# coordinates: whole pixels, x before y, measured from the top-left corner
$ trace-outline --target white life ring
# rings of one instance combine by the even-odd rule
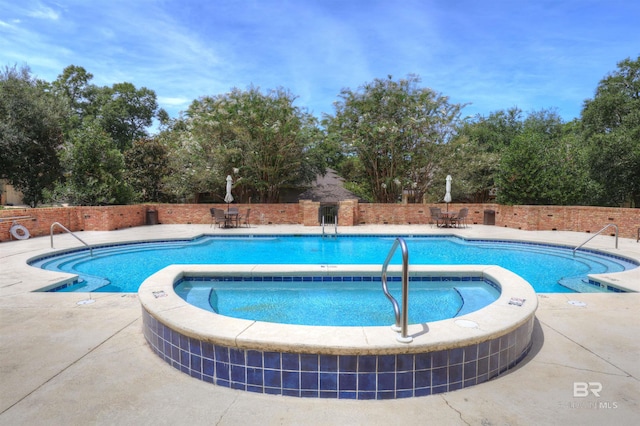
[[[18,240],[24,240],[29,238],[30,234],[27,228],[20,224],[15,224],[10,228],[10,232],[13,237]]]

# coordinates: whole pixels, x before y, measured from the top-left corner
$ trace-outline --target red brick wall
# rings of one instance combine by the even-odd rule
[[[26,227],[32,236],[42,236],[49,235],[51,223],[58,222],[72,231],[107,231],[145,225],[148,209],[156,210],[159,224],[211,224],[210,207],[227,209],[226,204],[150,204],[144,205],[90,207],[63,207],[28,209],[0,209],[0,241],[11,240],[9,230],[14,220],[2,218],[25,216],[29,218],[18,222]],[[496,226],[527,230],[560,230],[595,233],[609,223],[615,223],[619,228],[620,237],[635,239],[640,222],[640,209],[566,206],[503,206],[495,204],[450,204],[448,209],[455,212],[464,207],[469,209],[468,224],[483,224],[485,210],[494,210]],[[355,200],[340,201],[338,226],[356,226],[360,224],[428,224],[430,220],[429,204],[391,204],[359,203]],[[243,214],[251,207],[250,222],[255,225],[282,224],[301,224],[305,226],[318,226],[318,211],[320,203],[304,200],[297,204],[233,204]],[[606,234],[613,234],[615,230],[609,229]],[[446,209],[445,204],[436,204],[441,208]],[[61,232],[60,228],[56,228],[55,233]]]
[[[496,210],[499,206],[494,204],[457,204],[451,203],[448,207],[444,204],[356,204],[358,221],[353,224],[430,224],[430,207],[438,207],[443,210],[458,211],[465,207],[469,209],[468,223],[482,224],[484,219],[484,209]]]
[[[640,209],[572,206],[498,206],[499,215],[496,216],[496,225],[525,230],[564,230],[593,233],[597,232],[610,223],[616,224],[619,229],[619,237],[636,238],[638,228],[640,228]],[[615,235],[614,228],[609,228],[605,234]]]
[[[27,219],[21,219],[16,222],[27,228],[32,236],[40,236],[49,235],[52,223],[57,222],[72,231],[107,231],[144,225],[146,218],[146,205],[132,205],[130,206],[106,206],[86,207],[82,206],[70,207],[7,209],[0,210],[0,241],[11,240],[9,231],[13,223],[13,217],[27,217]],[[54,227],[54,233],[59,233],[64,231],[59,227]]]
[[[228,209],[226,204],[158,204],[156,205],[146,205],[145,208],[156,209],[159,223],[164,224],[211,224],[211,219],[210,208]],[[268,224],[297,224],[302,223],[301,211],[300,204],[233,204],[233,207],[238,209],[240,213],[245,216],[247,209],[251,209],[249,220],[251,224],[267,225]]]

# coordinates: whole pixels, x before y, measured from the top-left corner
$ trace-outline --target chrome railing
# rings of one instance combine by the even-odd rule
[[[335,216],[334,221],[334,234],[337,238],[338,233],[337,228],[338,225],[337,220],[337,216]],[[322,237],[324,238],[326,234],[325,231],[325,218],[326,217],[322,216]]]
[[[573,249],[573,255],[575,258],[575,254],[578,249],[583,246],[605,230],[610,227],[614,227],[615,229],[615,247],[617,250],[618,246],[618,226],[614,224],[608,224],[599,231],[593,235],[585,241]]]
[[[70,234],[79,241],[90,249],[90,255],[93,256],[93,251],[92,247],[87,244],[86,242],[77,236],[63,225],[58,222],[53,222],[50,228],[51,249],[52,248],[54,248],[53,241],[53,231],[55,226],[57,226],[61,228],[65,231]]]
[[[412,342],[413,338],[407,335],[408,325],[408,250],[405,242],[403,238],[397,237],[382,267],[382,288],[385,295],[392,303],[395,317],[395,324],[391,327],[396,331],[401,333],[396,338],[399,342],[406,343]],[[401,312],[396,300],[389,292],[387,284],[387,272],[388,266],[398,246],[401,246],[402,258],[402,310]]]

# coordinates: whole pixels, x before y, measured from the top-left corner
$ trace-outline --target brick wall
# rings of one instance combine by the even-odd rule
[[[448,207],[444,204],[357,204],[356,200],[357,216],[357,220],[353,224],[428,224],[431,222],[430,217],[430,207],[438,207],[443,210],[458,211],[462,208],[469,208],[469,213],[467,221],[470,224],[482,224],[484,220],[484,210],[496,210],[499,206],[495,204],[460,204],[450,203]]]
[[[211,219],[210,208],[217,208],[226,210],[228,206],[224,204],[150,204],[145,206],[145,208],[157,210],[158,220],[160,224],[211,224]],[[245,216],[247,209],[251,209],[249,220],[251,224],[267,225],[270,224],[297,224],[302,223],[300,204],[233,204],[232,206],[238,209],[240,213]]]
[[[148,210],[156,210],[158,222],[162,224],[211,224],[210,207],[227,209],[226,204],[149,204],[121,206],[71,207],[8,209],[0,210],[0,241],[11,240],[9,230],[13,222],[12,217],[27,217],[17,222],[26,227],[32,236],[49,236],[51,223],[58,222],[72,231],[107,231],[145,225]],[[505,206],[494,204],[452,204],[447,207],[453,212],[465,207],[469,209],[468,224],[484,224],[485,209],[494,211],[496,226],[527,230],[561,230],[594,233],[610,222],[619,226],[619,237],[635,239],[640,222],[640,209],[566,206]],[[338,222],[340,227],[364,224],[411,224],[426,225],[430,223],[430,204],[390,204],[360,203],[356,200],[346,200],[339,203]],[[250,208],[250,222],[255,225],[282,224],[301,224],[305,226],[319,226],[318,213],[320,203],[304,200],[296,204],[233,204],[243,214]],[[445,204],[437,204],[439,208],[446,209]],[[606,232],[613,235],[614,230],[610,229]],[[60,228],[55,228],[56,233],[62,232]]]
[[[525,230],[565,230],[592,233],[597,232],[610,223],[616,224],[619,229],[619,237],[636,238],[638,228],[640,228],[640,209],[572,206],[498,206],[498,213],[496,217],[496,225]],[[605,234],[615,235],[614,228],[609,228]]]

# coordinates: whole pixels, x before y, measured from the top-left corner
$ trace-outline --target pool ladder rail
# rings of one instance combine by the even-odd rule
[[[385,295],[392,303],[395,317],[395,324],[391,327],[395,331],[400,333],[396,338],[400,343],[411,343],[413,338],[407,335],[408,325],[408,259],[409,257],[406,243],[402,237],[397,237],[382,267],[382,288]],[[401,311],[395,298],[389,293],[387,283],[387,268],[398,246],[400,246],[402,254],[402,311]]]
[[[615,229],[615,248],[618,249],[618,226],[615,224],[612,223],[608,224],[599,231],[593,235],[585,241],[577,246],[573,249],[573,257],[575,257],[576,251],[594,238],[610,227],[614,227]]]
[[[90,255],[93,256],[93,251],[92,247],[87,244],[84,240],[77,236],[71,231],[63,225],[58,222],[53,222],[50,228],[51,249],[52,248],[54,248],[53,239],[53,231],[56,225],[57,226],[58,226],[78,240],[87,247],[88,247],[90,251]]]
[[[326,234],[325,231],[325,218],[326,217],[322,216],[322,238],[325,238],[325,236],[331,237],[333,235]],[[334,221],[334,233],[333,237],[337,237],[338,233],[337,229],[338,223],[337,216],[335,216]]]

